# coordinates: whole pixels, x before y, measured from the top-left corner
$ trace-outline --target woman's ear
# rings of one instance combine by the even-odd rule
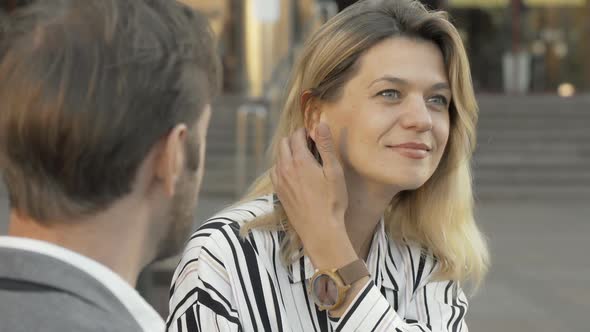
[[[301,104],[303,115],[303,125],[311,137],[314,138],[315,134],[315,129],[320,121],[321,111],[318,99],[315,97],[314,93],[310,90],[306,90],[301,96]]]

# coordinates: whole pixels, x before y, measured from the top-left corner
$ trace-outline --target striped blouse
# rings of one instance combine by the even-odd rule
[[[382,221],[376,229],[366,263],[371,274],[371,279],[358,294],[345,313],[338,319],[332,318],[324,311],[318,310],[308,293],[308,283],[315,271],[308,257],[304,256],[287,267],[280,260],[280,242],[284,232],[253,230],[245,240],[239,237],[239,226],[258,216],[271,212],[273,208],[273,196],[269,195],[221,212],[204,223],[191,237],[173,277],[170,293],[170,314],[167,320],[167,331],[291,331],[295,332],[326,331],[468,331],[464,319],[467,308],[466,297],[456,282],[431,280],[432,273],[437,267],[436,260],[419,247],[394,242],[387,236]]]

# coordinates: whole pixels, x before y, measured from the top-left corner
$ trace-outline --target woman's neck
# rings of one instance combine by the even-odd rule
[[[399,192],[390,188],[385,188],[381,185],[371,185],[365,182],[351,180],[351,177],[347,177],[347,187],[349,198],[348,207],[345,217],[345,221],[347,232],[352,244],[360,258],[366,260],[370,249],[373,236],[376,228],[391,200]]]

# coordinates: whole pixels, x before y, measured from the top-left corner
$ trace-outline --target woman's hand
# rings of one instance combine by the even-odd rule
[[[270,170],[270,176],[276,193],[288,217],[290,224],[301,238],[304,248],[311,259],[316,268],[338,268],[352,261],[357,257],[346,232],[344,218],[348,203],[348,196],[342,167],[335,152],[335,148],[329,128],[326,124],[321,123],[317,126],[315,143],[323,162],[323,166],[316,161],[307,146],[305,129],[301,128],[288,138],[283,138],[280,144],[279,156],[276,165]]]

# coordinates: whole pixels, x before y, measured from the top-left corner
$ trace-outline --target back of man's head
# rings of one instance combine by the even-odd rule
[[[36,2],[12,15],[2,43],[0,69],[0,168],[5,180],[13,209],[39,221],[61,220],[89,215],[107,207],[130,191],[138,169],[152,147],[175,126],[182,123],[191,128],[219,87],[219,70],[212,34],[205,19],[177,2],[168,0],[53,0]]]

